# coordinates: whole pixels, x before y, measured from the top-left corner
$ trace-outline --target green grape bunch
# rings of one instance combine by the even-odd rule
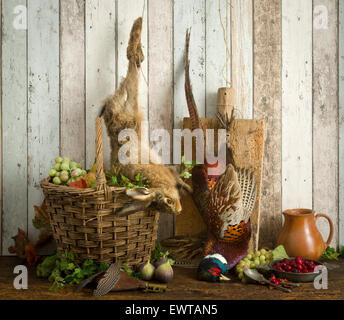
[[[60,156],[55,159],[55,163],[54,167],[49,170],[49,175],[51,178],[53,183],[57,185],[69,185],[69,183],[77,181],[81,178],[85,177],[87,173],[86,171],[82,169],[82,164],[72,161],[67,157],[60,157]]]
[[[236,272],[237,273],[240,280],[245,283],[244,270],[249,268],[252,269],[256,268],[256,266],[262,265],[270,263],[273,259],[273,250],[262,249],[254,253],[250,252],[237,264],[235,268]]]

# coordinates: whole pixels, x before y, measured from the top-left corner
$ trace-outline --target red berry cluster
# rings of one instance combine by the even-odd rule
[[[299,257],[296,257],[296,258],[292,260],[284,259],[283,260],[276,263],[273,267],[275,270],[287,272],[298,273],[310,273],[314,272],[315,264],[313,261],[305,260]]]
[[[274,275],[272,275],[269,279],[269,281],[276,285],[280,285],[282,281],[282,279],[278,278]]]

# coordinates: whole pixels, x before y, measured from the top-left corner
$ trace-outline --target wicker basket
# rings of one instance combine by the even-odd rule
[[[126,188],[107,186],[103,166],[102,127],[102,120],[97,117],[96,128],[96,137],[97,189],[90,188],[84,189],[55,185],[48,179],[43,180],[40,185],[42,187],[55,241],[59,250],[68,250],[74,253],[77,262],[81,262],[86,259],[91,259],[99,263],[116,261],[129,263],[129,266],[136,266],[150,258],[151,252],[154,248],[157,235],[159,212],[152,207],[125,217],[116,216],[115,212],[131,200],[126,194]]]

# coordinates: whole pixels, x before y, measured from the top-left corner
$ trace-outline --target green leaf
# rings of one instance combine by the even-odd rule
[[[289,258],[288,254],[287,254],[285,249],[283,245],[281,245],[279,246],[273,250],[273,260],[278,260],[286,258]]]
[[[66,252],[66,258],[72,261],[74,261],[75,258],[73,253],[69,251],[70,252]]]
[[[99,265],[98,272],[106,271],[109,267],[109,264],[107,263],[103,263]]]
[[[181,178],[186,179],[188,179],[193,175],[187,171],[183,171],[180,175]]]
[[[328,247],[324,252],[321,257],[320,260],[338,260],[338,258],[340,255],[340,253],[337,253],[335,249],[330,247]]]

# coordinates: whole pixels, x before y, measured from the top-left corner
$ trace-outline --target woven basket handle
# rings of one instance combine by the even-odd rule
[[[97,116],[96,123],[96,179],[97,189],[104,189],[106,186],[106,179],[104,171],[103,158],[103,144],[102,123],[102,118],[98,117]]]

